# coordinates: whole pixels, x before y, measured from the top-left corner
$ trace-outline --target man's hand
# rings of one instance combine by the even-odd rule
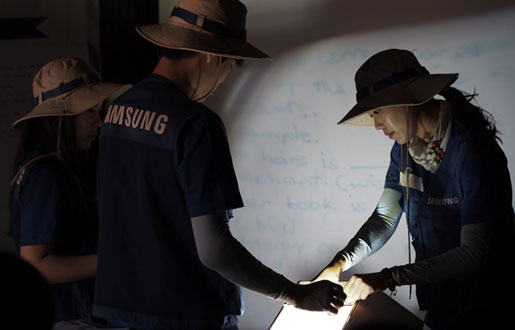
[[[326,280],[316,282],[305,285],[295,285],[295,292],[293,295],[294,301],[291,303],[296,307],[302,309],[313,311],[326,311],[334,314],[338,314],[338,309],[342,307],[346,297],[342,287],[339,285]]]
[[[365,274],[357,274],[352,276],[349,280],[344,286],[344,291],[348,297],[347,301],[352,303],[358,300],[365,300],[371,294],[378,291],[384,291],[387,287],[387,279],[385,274],[380,272],[375,273]]]

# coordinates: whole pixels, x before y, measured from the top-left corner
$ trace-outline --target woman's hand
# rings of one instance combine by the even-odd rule
[[[339,267],[335,266],[328,266],[322,270],[312,281],[313,282],[324,280],[327,280],[336,283],[340,282],[339,281],[340,271]]]
[[[386,290],[388,281],[386,275],[380,271],[376,273],[362,274],[356,274],[352,276],[349,280],[344,286],[344,292],[346,293],[348,302],[353,303],[358,300],[363,300],[367,299],[369,295],[375,292]]]
[[[337,257],[336,257],[311,281],[314,282],[324,280],[328,280],[335,283],[338,283],[341,271],[344,269],[345,264],[345,260],[343,260]]]

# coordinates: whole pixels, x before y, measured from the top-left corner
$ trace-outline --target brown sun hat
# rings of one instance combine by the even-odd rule
[[[87,63],[82,60],[75,58],[62,58],[48,63],[41,68],[35,76],[33,82],[33,96],[34,108],[27,114],[21,118],[15,121],[12,125],[14,127],[21,122],[32,118],[54,116],[73,116],[91,108],[100,103],[120,89],[123,85],[101,82]]]
[[[426,102],[456,81],[458,73],[442,74],[430,74],[426,68],[420,65],[414,54],[408,50],[390,49],[379,52],[368,59],[357,71],[355,77],[357,104],[337,123],[361,126],[374,126],[373,118],[367,112],[383,107],[392,106],[416,106]]]
[[[244,4],[237,0],[181,0],[171,13],[170,19],[167,23],[143,26],[137,26],[136,31],[144,38],[154,44],[165,48],[187,50],[205,53],[237,59],[264,60],[271,60],[272,58],[246,41],[247,33],[245,27],[247,10]]]

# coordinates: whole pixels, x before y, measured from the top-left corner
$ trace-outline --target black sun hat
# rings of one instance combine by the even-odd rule
[[[458,77],[458,73],[442,74],[430,74],[428,70],[420,64],[414,54],[408,50],[390,49],[379,52],[368,59],[357,71],[355,77],[357,104],[337,123],[361,126],[373,126],[374,122],[368,112],[382,107],[399,105],[414,106],[422,104],[428,101],[442,90],[454,83]]]

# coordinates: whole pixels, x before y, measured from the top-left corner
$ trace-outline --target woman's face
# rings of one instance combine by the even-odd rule
[[[88,150],[98,134],[98,130],[102,124],[99,112],[101,108],[101,104],[99,104],[79,114],[74,117],[74,124],[76,139],[76,145],[79,150]]]
[[[415,135],[415,125],[410,125],[410,133],[408,137],[408,114],[409,108],[406,106],[391,106],[387,107],[384,107],[367,112],[374,119],[375,129],[384,131],[382,132],[391,139],[395,139],[400,144],[404,144],[408,142],[409,138],[413,138]]]

